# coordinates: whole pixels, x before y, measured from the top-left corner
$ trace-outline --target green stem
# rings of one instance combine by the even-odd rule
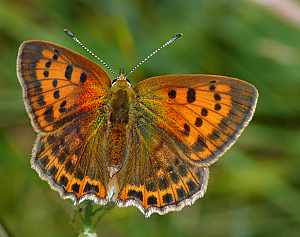
[[[96,232],[96,227],[97,225],[106,213],[114,207],[114,205],[113,204],[109,204],[105,206],[100,206],[96,205],[91,201],[87,200],[89,201],[86,201],[76,208],[75,213],[73,220],[74,225],[78,227],[79,225],[80,227],[79,233],[78,237],[98,237],[97,233]]]

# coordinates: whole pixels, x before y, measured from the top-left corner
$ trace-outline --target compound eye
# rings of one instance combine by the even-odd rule
[[[112,83],[112,84],[118,80],[118,78],[117,78],[113,80]]]

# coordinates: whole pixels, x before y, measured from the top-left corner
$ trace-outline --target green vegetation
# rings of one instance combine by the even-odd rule
[[[284,10],[288,17],[291,13],[280,8],[275,11],[258,4],[253,0],[191,0],[136,1],[48,0],[41,1],[37,0],[0,0],[0,7],[0,215],[0,224],[4,226],[12,236],[32,236],[55,237],[77,236],[71,222],[74,209],[70,200],[62,200],[56,192],[50,189],[48,184],[40,179],[35,171],[30,168],[30,154],[35,135],[32,129],[22,101],[21,88],[18,82],[15,70],[18,47],[23,40],[38,39],[56,42],[84,54],[81,49],[65,36],[63,29],[68,28],[72,30],[91,48],[117,70],[122,66],[129,69],[141,58],[148,54],[155,47],[175,33],[181,32],[185,35],[172,47],[163,51],[129,78],[135,82],[150,76],[171,73],[207,73],[234,76],[250,82],[258,88],[260,95],[256,113],[253,120],[235,145],[212,167],[208,189],[204,198],[183,211],[169,214],[163,217],[155,215],[146,220],[136,208],[115,208],[105,215],[97,227],[100,236],[163,237],[196,236],[215,237],[228,236],[232,237],[269,236],[299,236],[300,230],[300,49],[300,25],[281,15]],[[300,3],[295,0],[275,1],[283,3],[295,2],[298,7],[291,8],[300,14]]]

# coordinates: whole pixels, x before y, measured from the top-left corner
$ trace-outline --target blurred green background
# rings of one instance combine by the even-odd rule
[[[262,236],[300,236],[300,50],[300,1],[292,0],[197,0],[190,1],[174,0],[123,1],[119,0],[106,1],[78,0],[60,1],[40,0],[0,0],[0,203],[0,224],[6,229],[10,236],[41,236],[45,237],[76,236],[76,232],[71,223],[73,208],[70,200],[62,200],[30,167],[30,153],[35,136],[24,108],[21,91],[15,72],[17,50],[22,41],[30,39],[38,39],[56,42],[84,54],[80,48],[64,35],[63,29],[68,28],[76,32],[85,43],[117,70],[121,65],[128,69],[140,59],[176,32],[184,32],[184,37],[177,42],[175,46],[163,51],[140,69],[130,80],[136,82],[146,77],[169,73],[204,73],[219,74],[237,77],[250,82],[258,88],[260,95],[256,112],[253,120],[238,141],[211,170],[208,190],[204,198],[196,202],[192,207],[164,216],[153,215],[150,219],[145,219],[141,213],[134,208],[116,208],[107,214],[98,226],[99,236],[165,236],[198,236],[213,237],[224,236],[239,237]]]

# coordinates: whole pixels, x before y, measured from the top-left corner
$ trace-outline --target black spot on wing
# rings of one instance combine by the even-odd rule
[[[173,196],[169,193],[167,193],[164,195],[163,195],[162,199],[163,197],[163,201],[165,204],[169,204],[173,202]]]
[[[212,85],[209,86],[209,90],[211,91],[215,91],[216,87],[213,83]]]
[[[72,75],[73,71],[73,66],[70,64],[68,64],[65,71],[65,78],[68,78],[66,79],[71,80]]]
[[[53,165],[48,171],[48,175],[53,176],[55,176],[58,171],[57,167]]]
[[[88,182],[87,182],[85,186],[84,191],[85,193],[90,192],[94,192],[98,193],[99,191],[99,190],[98,186],[93,185]]]
[[[43,168],[45,168],[49,162],[50,161],[47,155],[46,155],[43,157],[38,161],[40,166]]]
[[[150,205],[156,205],[157,203],[157,198],[154,196],[149,196],[147,200],[147,204]]]
[[[57,60],[60,54],[60,52],[56,49],[54,49],[54,53],[52,57],[53,60]]]
[[[221,96],[220,95],[216,93],[215,95],[214,93],[214,98],[216,101],[220,101],[221,100]]]
[[[42,95],[40,95],[37,102],[38,102],[39,105],[42,106],[46,105],[46,103],[44,99],[44,96]]]
[[[55,156],[57,156],[59,152],[60,145],[58,144],[54,144],[56,145],[52,146],[51,151],[52,149],[52,154]]]
[[[202,151],[207,148],[207,146],[203,137],[199,135],[196,142],[192,145],[192,149],[194,152],[198,152]]]
[[[72,173],[74,168],[73,162],[70,160],[68,160],[65,165],[65,169],[67,173]]]
[[[65,162],[63,161],[65,161],[67,156],[65,152],[62,152],[62,153],[58,155],[58,160],[60,164],[61,162],[61,164]]]
[[[168,188],[169,187],[169,183],[167,179],[165,178],[167,177],[162,177],[160,178],[158,184],[159,182],[159,188],[160,190],[164,190]]]
[[[46,78],[49,77],[49,71],[44,71],[43,74]]]
[[[203,123],[203,120],[201,118],[197,117],[195,121],[195,126],[197,127],[201,127]]]
[[[190,193],[192,194],[196,192],[197,185],[196,185],[194,181],[190,180],[187,182],[187,185]]]
[[[179,188],[177,188],[176,191],[179,201],[183,200],[186,196],[186,194],[185,190],[181,187]]]
[[[66,112],[68,110],[65,108],[67,101],[65,100],[63,101],[62,101],[59,108],[59,112],[62,113]]]
[[[84,177],[83,173],[79,170],[77,170],[75,174],[75,177],[80,180],[83,180]]]
[[[191,88],[189,88],[187,92],[187,99],[188,103],[191,103],[195,101],[196,99],[196,93],[195,89]]]
[[[185,136],[189,136],[190,132],[190,126],[186,123],[185,122],[184,127],[183,133]]]
[[[59,90],[55,90],[53,94],[53,97],[56,99],[58,99],[60,96]]]
[[[218,103],[216,103],[214,107],[215,110],[217,111],[221,110],[221,105]]]
[[[60,178],[59,182],[57,183],[60,185],[64,187],[66,187],[68,182],[68,178],[66,176],[62,175]]]
[[[172,172],[171,174],[170,172],[170,177],[173,183],[174,182],[176,185],[180,180],[178,174],[174,172]]]
[[[39,80],[36,80],[32,81],[32,86],[31,84],[32,88],[34,88],[35,95],[37,95],[41,93],[42,92],[41,83]]]
[[[216,130],[212,130],[214,131],[210,134],[209,134],[208,138],[212,140],[218,140],[221,136],[220,132]]]
[[[168,93],[168,97],[171,99],[175,99],[176,97],[176,91],[173,89],[171,89]]]
[[[53,87],[57,87],[58,83],[57,79],[54,79],[52,82]]]
[[[87,80],[87,74],[84,72],[82,72],[80,76],[80,82],[83,83]]]
[[[53,112],[53,106],[48,106],[44,112],[44,117],[46,121],[50,123],[54,121]]]
[[[201,115],[205,117],[208,115],[208,110],[206,108],[202,108],[201,111]]]
[[[133,190],[129,190],[128,193],[128,197],[136,198],[140,200],[141,201],[143,201],[143,193],[140,191]]]
[[[73,184],[71,188],[72,188],[72,190],[76,193],[80,192],[79,191],[80,186],[76,183],[74,184]]]
[[[51,60],[50,60],[46,62],[45,65],[46,68],[50,68],[51,66],[51,62],[52,64]]]

